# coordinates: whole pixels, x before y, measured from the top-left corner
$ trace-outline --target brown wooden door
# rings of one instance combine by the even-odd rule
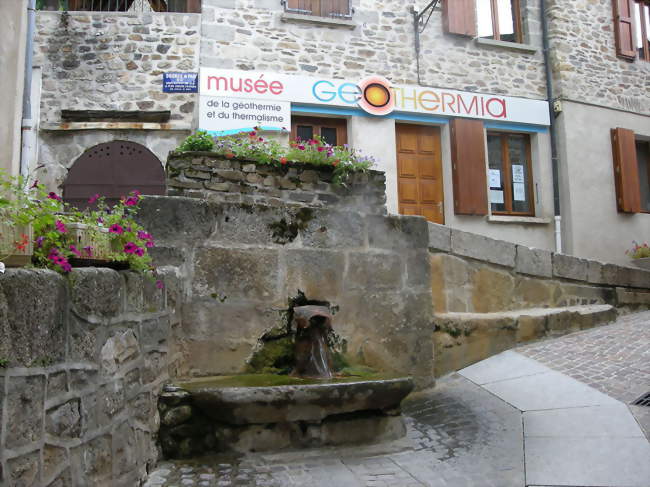
[[[406,215],[420,215],[435,223],[444,224],[444,195],[442,175],[442,163],[440,137],[440,131],[439,127],[397,124],[396,128],[397,148],[399,212]]]

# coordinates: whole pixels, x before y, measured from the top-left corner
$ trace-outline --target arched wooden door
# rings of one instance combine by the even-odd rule
[[[88,204],[88,199],[97,194],[105,197],[108,203],[113,204],[133,190],[139,190],[142,194],[157,195],[162,195],[166,194],[165,175],[161,162],[149,149],[137,143],[117,140],[97,145],[85,151],[75,162],[69,172],[63,186],[63,197],[65,201],[80,209],[86,208]]]

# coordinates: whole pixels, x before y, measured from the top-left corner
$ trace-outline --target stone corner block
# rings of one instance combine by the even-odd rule
[[[552,256],[552,252],[546,250],[526,247],[527,246],[517,245],[516,250],[516,258],[515,271],[518,273],[541,277],[552,277],[553,271]]]
[[[120,273],[109,268],[75,268],[69,275],[70,283],[70,293],[72,305],[79,316],[97,316],[108,317],[117,315],[122,311],[125,281]]]
[[[429,244],[429,250],[435,251],[450,252],[451,250],[451,229],[448,227],[430,222],[428,222]]]
[[[451,229],[451,250],[454,254],[511,268],[515,267],[516,244],[509,242],[494,239],[480,235],[455,229]]]
[[[587,260],[564,254],[557,254],[553,253],[553,276],[566,279],[581,281],[587,281],[589,265]]]

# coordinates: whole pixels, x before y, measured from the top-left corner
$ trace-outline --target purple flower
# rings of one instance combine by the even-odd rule
[[[61,233],[67,233],[67,229],[63,223],[59,220],[56,220],[55,225],[56,229]]]
[[[135,255],[142,257],[143,256],[145,252],[143,248],[139,247],[136,247],[134,251]]]
[[[123,227],[118,224],[114,224],[109,227],[109,233],[112,233],[120,235],[124,233],[124,231]]]
[[[99,194],[95,194],[88,200],[88,204],[92,204],[96,202],[99,198]]]
[[[36,239],[37,248],[42,248],[43,242],[45,239],[45,237],[41,236]]]
[[[150,234],[141,230],[140,229],[137,233],[137,235],[138,239],[143,240],[149,240],[152,238]]]
[[[81,253],[74,245],[70,245],[69,248],[72,253],[78,257],[81,257]]]
[[[150,240],[146,242],[145,245],[148,248],[153,248],[155,245],[153,240]]]
[[[92,246],[86,246],[88,247],[84,247],[83,249],[87,255],[88,257],[92,257]]]
[[[139,247],[134,243],[132,242],[127,242],[124,246],[124,252],[128,254],[134,254]]]
[[[48,194],[48,198],[51,199],[58,201],[62,201],[61,197],[56,194],[57,193],[51,192]]]
[[[159,289],[164,289],[165,286],[164,285],[163,281],[159,280],[157,280],[156,283],[156,287]]]

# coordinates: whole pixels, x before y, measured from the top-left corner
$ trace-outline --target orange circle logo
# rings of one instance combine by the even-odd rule
[[[395,104],[394,96],[391,89],[389,81],[382,77],[376,76],[364,79],[359,85],[361,92],[361,96],[359,100],[359,106],[368,113],[379,116],[389,114],[394,110]]]

